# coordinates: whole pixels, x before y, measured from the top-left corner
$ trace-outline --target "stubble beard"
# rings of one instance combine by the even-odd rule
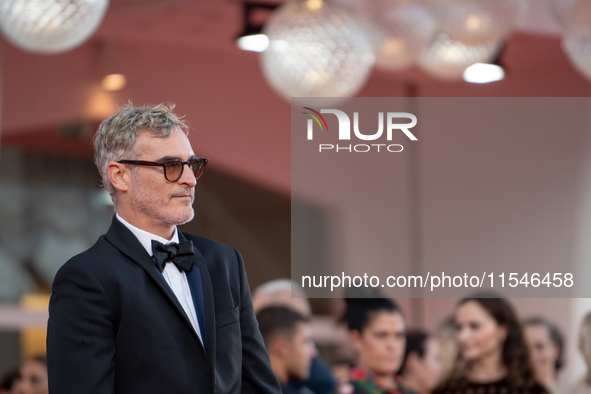
[[[171,202],[171,195],[164,196],[151,191],[144,187],[139,179],[137,179],[137,175],[132,174],[131,193],[131,207],[136,212],[140,212],[144,215],[150,218],[150,220],[160,225],[171,226],[181,225],[191,221],[194,217],[194,210],[192,206],[193,198],[190,205],[173,207],[169,205]]]

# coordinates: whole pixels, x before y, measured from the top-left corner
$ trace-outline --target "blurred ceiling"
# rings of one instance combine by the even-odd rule
[[[138,41],[148,41],[158,44],[168,44],[172,43],[200,47],[226,47],[230,50],[234,49],[234,40],[242,27],[242,0],[112,0],[107,15],[96,35],[98,37],[108,39]],[[546,35],[560,36],[561,28],[552,11],[550,3],[558,0],[528,0],[528,13],[518,29],[522,32]],[[352,8],[361,8],[364,0],[335,0]],[[279,5],[284,1],[278,0],[259,0],[254,3]],[[261,11],[260,21],[266,20],[267,12]]]
[[[195,149],[212,158],[211,166],[283,193],[290,191],[290,107],[267,84],[260,70],[258,54],[239,50],[233,41],[242,29],[242,1],[218,0],[112,0],[104,21],[92,39],[80,47],[63,54],[49,56],[26,53],[1,40],[2,72],[2,145],[90,154],[89,138],[92,132],[79,134],[78,148],[73,148],[60,131],[66,125],[83,121],[95,128],[99,121],[115,111],[116,106],[131,100],[135,103],[176,102],[178,111],[186,115],[195,131],[190,135]],[[375,69],[359,97],[438,96],[508,97],[513,96],[589,96],[589,83],[573,69],[561,49],[559,27],[546,0],[530,0],[528,13],[519,31],[508,40],[501,59],[508,70],[506,80],[485,85],[437,81],[414,69],[392,73]],[[100,80],[106,72],[122,72],[128,77],[127,86],[121,91],[107,92],[100,89]],[[341,0],[353,6],[361,3],[354,0]],[[264,12],[258,17],[263,21],[267,16]]]
[[[181,45],[202,48],[224,48],[228,50],[234,50],[234,40],[241,28],[242,18],[241,3],[237,1],[175,0],[113,0],[104,21],[96,34],[97,38],[138,42],[150,42],[156,45]]]

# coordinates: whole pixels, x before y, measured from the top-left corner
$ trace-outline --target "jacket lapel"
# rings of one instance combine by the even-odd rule
[[[215,350],[216,337],[215,320],[214,297],[213,287],[208,269],[206,264],[203,264],[201,268],[201,275],[204,298],[204,314],[206,337],[206,344],[209,354],[209,360],[212,368],[214,371],[216,348]],[[199,255],[203,258],[200,252]]]
[[[127,257],[139,265],[153,281],[171,304],[184,322],[188,325],[195,338],[200,342],[199,338],[185,312],[171,288],[166,282],[157,268],[154,261],[141,244],[134,234],[130,231],[114,216],[111,226],[104,238],[118,249]]]

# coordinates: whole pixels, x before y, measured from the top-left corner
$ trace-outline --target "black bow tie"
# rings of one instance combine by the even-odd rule
[[[190,271],[192,267],[194,258],[194,254],[192,241],[186,241],[179,244],[177,243],[170,243],[165,245],[158,241],[152,240],[152,247],[153,255],[160,272],[162,272],[167,262],[172,262],[182,271]]]

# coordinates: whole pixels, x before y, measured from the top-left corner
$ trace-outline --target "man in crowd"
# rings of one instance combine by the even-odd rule
[[[316,354],[315,346],[312,341],[309,319],[289,308],[281,306],[270,306],[260,310],[256,315],[259,325],[270,359],[273,370],[282,385],[283,394],[300,394],[313,393],[308,389],[304,387],[298,389],[287,385],[291,377],[303,380],[309,377],[311,361]]]
[[[255,313],[264,308],[270,306],[284,306],[293,310],[305,317],[310,319],[312,315],[311,307],[305,292],[297,283],[289,279],[279,278],[264,283],[260,285],[253,290],[253,305]],[[292,378],[287,385],[294,388],[300,388],[304,386],[314,393],[319,394],[328,394],[333,392],[337,382],[330,369],[318,354],[311,362],[309,377],[304,380]]]
[[[205,238],[178,231],[177,226],[192,221],[195,186],[207,163],[207,159],[196,157],[187,136],[189,127],[173,111],[174,105],[161,105],[135,108],[127,106],[101,124],[94,140],[95,160],[107,191],[111,194],[116,212],[109,230],[89,250],[69,260],[56,274],[50,305],[47,346],[48,354],[49,388],[51,394],[208,393],[231,393],[276,394],[280,388],[271,368],[256,321],[242,258],[235,249]]]

